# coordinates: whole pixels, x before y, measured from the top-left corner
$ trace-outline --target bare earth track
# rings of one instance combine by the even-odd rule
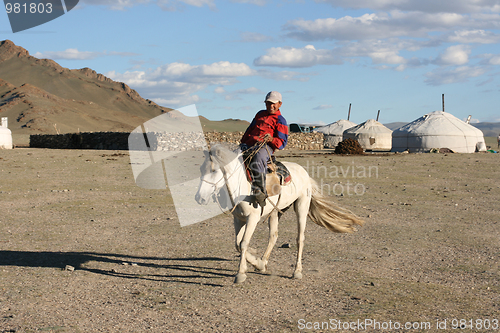
[[[500,170],[498,154],[421,154],[354,156],[285,152],[278,158],[303,164],[336,202],[363,217],[367,223],[355,235],[334,234],[311,223],[307,226],[304,259],[304,278],[300,281],[290,279],[295,261],[296,225],[293,212],[287,212],[282,218],[279,237],[266,274],[250,271],[247,281],[240,285],[233,285],[238,259],[233,243],[232,220],[225,215],[181,229],[168,190],[145,190],[135,186],[127,152],[27,149],[0,151],[0,332],[330,332],[349,332],[355,329],[334,329],[333,323],[371,320],[379,322],[379,328],[366,326],[358,331],[375,332],[398,331],[383,325],[400,323],[403,331],[443,332],[435,326],[445,320],[449,332],[455,319],[474,320],[489,320],[493,329],[494,320],[500,320],[499,229]],[[262,253],[267,241],[267,225],[260,225],[250,245]],[[406,322],[421,330],[403,330]],[[487,331],[477,327],[465,331]]]

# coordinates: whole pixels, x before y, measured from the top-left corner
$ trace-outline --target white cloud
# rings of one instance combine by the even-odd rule
[[[241,94],[263,94],[265,93],[261,90],[255,87],[249,87],[251,88],[241,89],[236,91],[236,93]]]
[[[436,85],[451,82],[462,82],[471,77],[482,75],[485,71],[479,65],[495,65],[500,63],[500,58],[491,56],[473,66],[464,66],[470,63],[473,47],[479,45],[495,44],[500,42],[500,35],[491,30],[500,29],[500,0],[480,0],[448,2],[444,4],[438,1],[388,0],[326,0],[316,2],[326,2],[339,7],[373,10],[380,12],[368,13],[356,17],[346,16],[338,18],[321,18],[313,20],[298,19],[289,21],[282,27],[287,37],[306,42],[335,41],[335,46],[331,49],[323,49],[308,53],[304,49],[277,47],[267,50],[266,54],[256,59],[253,64],[260,65],[287,67],[307,67],[319,64],[329,64],[353,62],[357,59],[370,58],[376,69],[392,69],[398,71],[434,64],[440,66],[463,66],[459,68],[442,70],[443,78],[436,77],[434,72],[427,73],[426,83]],[[446,49],[439,54],[428,54],[443,44],[448,44]],[[314,55],[322,55],[325,60],[321,61]],[[414,56],[408,53],[422,51]]]
[[[492,65],[500,65],[500,55],[496,55],[494,56],[493,56],[489,59],[489,63]]]
[[[321,65],[342,64],[342,61],[334,55],[332,51],[323,49],[317,51],[313,45],[309,45],[299,49],[291,47],[278,47],[269,49],[265,55],[259,57],[254,60],[254,65],[259,66],[293,67],[310,67],[316,65]]]
[[[425,0],[314,0],[318,2],[328,3],[335,7],[359,9],[388,10],[393,10],[418,11],[434,13],[446,12],[469,13],[488,11],[498,12],[500,6],[497,0],[459,0],[447,1]]]
[[[193,102],[201,100],[196,93],[204,90],[209,86],[216,86],[214,93],[222,94],[229,99],[236,99],[243,94],[265,94],[255,86],[231,92],[226,92],[225,86],[237,83],[239,77],[256,76],[274,80],[293,80],[306,81],[311,74],[305,74],[287,71],[273,72],[264,70],[256,71],[243,63],[233,63],[225,61],[204,65],[193,65],[177,62],[158,67],[148,71],[128,71],[124,73],[119,73],[112,71],[105,74],[108,78],[125,83],[137,90],[142,95],[162,105],[173,107]]]
[[[225,85],[234,83],[237,77],[250,76],[257,74],[249,66],[243,63],[231,63],[227,61],[222,61],[206,65],[197,65],[195,66],[184,63],[173,63],[159,67],[149,74],[148,76],[157,81],[162,79],[172,81],[207,84],[220,84]]]
[[[229,92],[224,96],[225,100],[237,100],[242,99],[241,95],[260,95],[264,96],[265,94],[263,91],[255,87],[249,87],[251,88],[242,89]]]
[[[265,78],[278,81],[295,81],[304,82],[308,81],[310,76],[315,75],[317,74],[315,73],[302,73],[291,71],[280,71],[276,72],[267,70],[259,70],[258,75],[264,78]]]
[[[411,40],[394,39],[383,40],[366,40],[343,43],[339,43],[338,46],[330,50],[324,49],[316,49],[313,45],[308,45],[303,48],[283,47],[279,47],[268,49],[265,55],[259,57],[254,60],[254,65],[259,66],[292,67],[298,68],[305,67],[311,67],[317,65],[324,65],[341,64],[354,61],[357,58],[370,58],[373,64],[402,65],[397,67],[397,70],[402,70],[408,67],[417,67],[430,64],[430,60],[414,58],[406,59],[398,53],[403,50],[410,51],[415,51],[425,46],[427,42]],[[379,66],[378,68],[392,69],[392,67]]]
[[[395,39],[390,39],[388,40],[366,40],[358,42],[354,42],[346,44],[338,50],[338,53],[344,57],[348,58],[357,57],[367,57],[371,58],[374,64],[403,64],[408,61],[398,54],[400,51],[406,49],[419,49],[418,45],[411,41],[406,41]]]
[[[346,16],[338,19],[334,18],[318,19],[313,21],[300,19],[289,21],[283,28],[289,32],[286,36],[305,41],[322,40],[350,40],[391,37],[400,35],[400,32],[392,30],[387,24],[389,18],[385,15],[369,14],[365,14],[359,17]]]
[[[331,109],[333,106],[329,104],[325,105],[327,104],[322,104],[324,105],[320,105],[312,109],[315,110],[320,110]]]
[[[346,16],[341,18],[325,18],[313,20],[298,19],[287,22],[283,28],[289,37],[304,41],[327,40],[348,40],[381,39],[396,37],[429,37],[429,33],[442,32],[447,32],[454,29],[467,30],[495,29],[500,27],[500,17],[497,13],[486,16],[475,16],[452,13],[440,13],[406,12],[394,10],[393,11],[367,14],[357,17]]]
[[[472,43],[485,44],[495,44],[500,42],[500,35],[492,32],[480,29],[473,30],[463,30],[455,31],[446,36],[445,41],[448,42],[466,44]]]
[[[488,66],[489,65],[500,65],[500,54],[483,54],[477,57],[482,58],[484,59],[479,63],[482,65]]]
[[[178,11],[184,9],[185,5],[197,7],[201,7],[206,6],[212,10],[217,9],[213,0],[156,0],[157,5],[164,11]]]
[[[469,62],[470,47],[463,45],[455,45],[449,47],[440,55],[438,57],[435,62],[435,64],[448,66],[449,65],[463,65]]]
[[[99,52],[79,51],[76,49],[67,49],[64,51],[49,51],[42,53],[37,51],[33,56],[40,59],[45,58],[55,60],[87,60],[92,59],[103,56],[104,54],[103,52]]]
[[[111,10],[118,10],[122,11],[133,7],[147,4],[152,3],[156,3],[162,10],[169,11],[175,11],[182,10],[185,6],[189,6],[200,7],[206,6],[212,10],[215,10],[216,8],[214,0],[83,0],[79,3],[86,5],[104,6]]]
[[[446,84],[458,83],[467,82],[471,78],[481,76],[487,72],[486,68],[475,66],[462,66],[453,69],[443,68],[439,68],[432,72],[425,74],[427,78],[425,81],[427,84],[435,86]]]
[[[64,51],[56,51],[36,52],[33,56],[40,59],[65,60],[88,60],[106,56],[119,56],[123,57],[136,56],[139,54],[127,52],[100,52],[80,51],[76,49],[71,48]]]
[[[231,0],[231,2],[238,3],[252,4],[254,5],[263,6],[267,4],[268,2],[268,0]]]
[[[146,4],[150,2],[149,0],[83,0],[81,1],[80,1],[79,5],[85,5],[105,6],[111,10],[124,10],[128,8],[131,8],[138,5]]]
[[[125,83],[137,90],[140,90],[143,95],[159,104],[172,107],[199,101],[199,97],[195,93],[204,89],[210,85],[226,85],[235,83],[237,77],[255,75],[256,73],[245,64],[232,63],[223,61],[211,64],[195,66],[183,63],[172,63],[147,72],[145,71],[136,71],[121,73],[117,73],[113,71],[105,74],[111,79]]]
[[[182,94],[183,95],[178,95],[169,99],[161,98],[154,98],[150,99],[152,100],[159,105],[172,106],[181,106],[193,104],[197,103],[200,101],[200,97],[198,95],[194,95]]]

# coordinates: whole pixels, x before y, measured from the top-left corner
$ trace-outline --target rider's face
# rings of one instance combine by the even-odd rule
[[[281,107],[282,103],[281,101],[276,103],[273,103],[269,101],[267,102],[265,102],[267,111],[271,114],[275,114],[279,109]]]

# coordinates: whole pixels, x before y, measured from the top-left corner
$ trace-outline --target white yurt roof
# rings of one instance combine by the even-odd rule
[[[370,119],[365,122],[344,131],[343,136],[344,139],[350,138],[358,141],[362,148],[366,150],[391,150],[392,142],[392,131],[388,128],[379,122],[373,119]]]
[[[358,125],[348,120],[342,119],[333,123],[314,129],[315,132],[320,132],[324,134],[331,135],[337,135],[342,136],[344,131],[348,129]]]
[[[343,132],[348,129],[357,125],[349,120],[342,119],[328,125],[317,128],[313,131],[323,133],[323,142],[324,148],[335,148],[343,139]]]
[[[411,152],[423,152],[428,151],[433,148],[447,148],[458,153],[472,153],[478,150],[483,152],[486,148],[482,131],[471,125],[444,111],[434,111],[419,118],[397,129],[393,133],[393,151],[403,151],[407,149]]]
[[[0,127],[0,149],[12,149],[13,147],[11,130],[5,127],[1,126]]]

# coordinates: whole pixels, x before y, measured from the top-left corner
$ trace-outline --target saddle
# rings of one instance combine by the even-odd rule
[[[283,163],[276,161],[274,161],[274,164],[270,162],[267,166],[266,183],[266,189],[268,196],[272,196],[277,195],[281,193],[281,187],[289,184],[291,180],[291,176],[289,171]]]
[[[291,176],[289,171],[284,164],[279,161],[277,161],[273,155],[267,165],[266,182],[266,189],[268,196],[272,196],[277,195],[281,193],[281,187],[288,185],[291,181]],[[246,172],[247,178],[249,182],[252,182],[252,176],[250,171],[247,167]]]

